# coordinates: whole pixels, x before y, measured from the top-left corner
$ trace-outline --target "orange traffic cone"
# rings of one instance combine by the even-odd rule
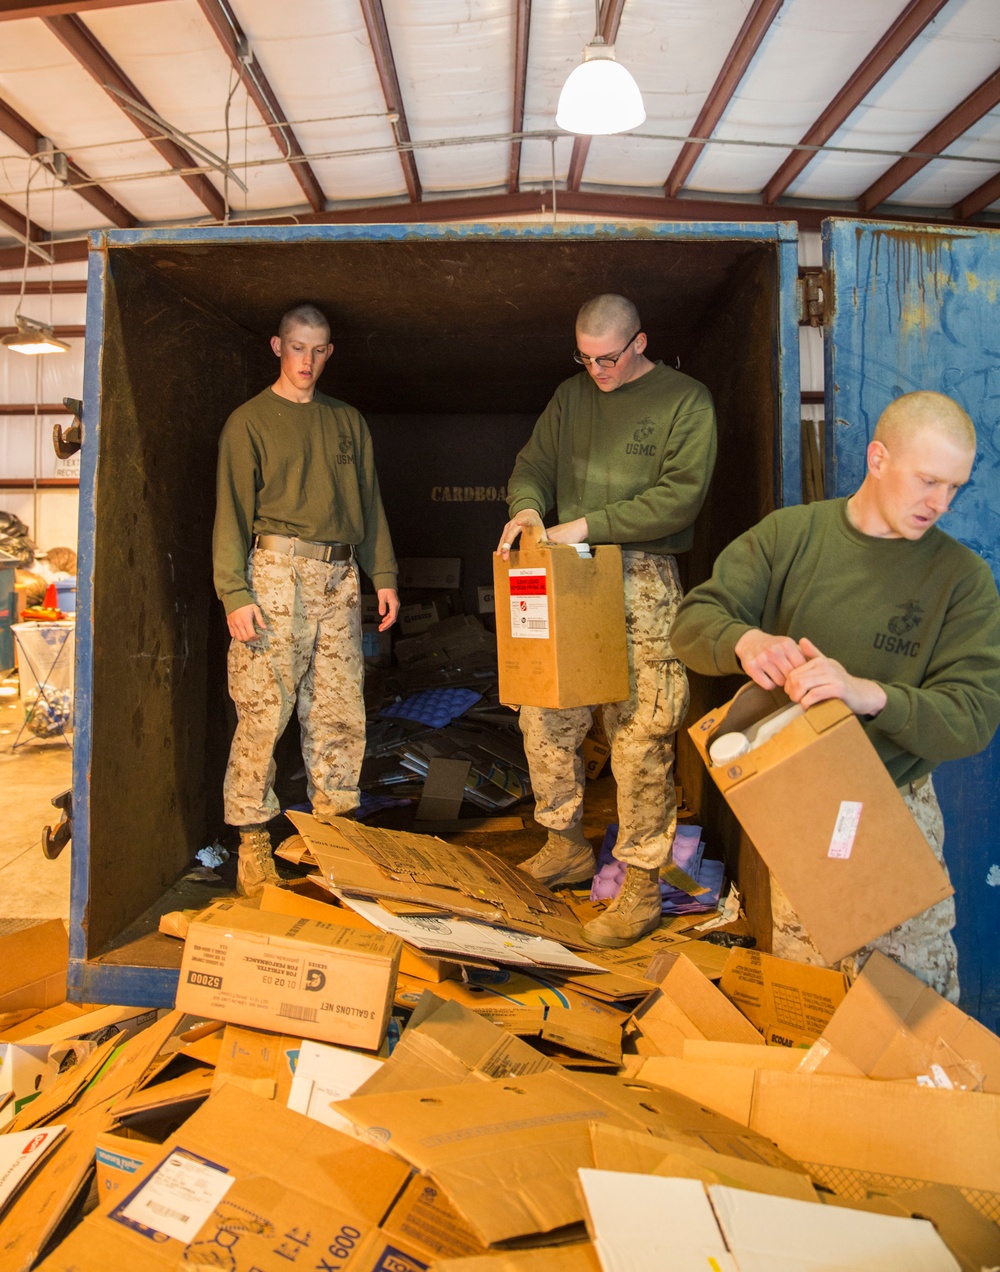
[[[58,593],[55,583],[50,583],[46,590],[43,603],[43,608],[53,610],[59,610]]]

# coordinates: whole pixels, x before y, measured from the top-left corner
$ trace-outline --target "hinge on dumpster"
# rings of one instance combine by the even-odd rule
[[[825,319],[825,291],[826,281],[824,273],[820,268],[806,268],[800,269],[799,284],[800,310],[800,325],[808,325],[814,327],[821,327]]]

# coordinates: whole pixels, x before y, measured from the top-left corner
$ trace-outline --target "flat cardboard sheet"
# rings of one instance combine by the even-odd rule
[[[554,1070],[492,1081],[483,1079],[422,1090],[360,1095],[335,1106],[361,1131],[435,1179],[485,1245],[556,1231],[581,1221],[583,1212],[573,1173],[578,1167],[593,1165],[589,1121],[643,1132],[794,1171],[796,1165],[764,1139],[678,1095],[639,1081]]]
[[[282,1103],[287,1103],[302,1041],[300,1036],[250,1029],[226,1024],[216,1062],[211,1089],[214,1094],[228,1083],[266,1099],[277,1099]]]
[[[18,1190],[52,1150],[65,1130],[65,1125],[55,1125],[28,1131],[0,1136],[0,1215],[9,1206]]]
[[[527,935],[513,929],[444,916],[411,917],[392,913],[385,907],[338,892],[338,898],[372,925],[430,953],[497,964],[510,964],[528,969],[547,969],[567,973],[599,971],[596,965],[574,953],[555,941],[536,935]]]
[[[823,1041],[834,1053],[818,1062],[816,1073],[832,1072],[839,1056],[847,1059],[867,1076],[880,1079],[899,1080],[923,1078],[937,1085],[946,1080],[958,1085],[1000,1095],[1000,1039],[896,963],[876,950],[823,1030]]]
[[[288,1108],[333,1128],[348,1133],[352,1130],[351,1124],[331,1108],[333,1102],[347,1098],[380,1070],[384,1061],[354,1050],[303,1040],[298,1049],[293,1078],[285,1101]]]
[[[836,1210],[812,1203],[684,1179],[583,1170],[579,1173],[588,1213],[588,1223],[604,1272],[705,1272],[706,1268],[722,1272],[838,1272],[851,1268],[874,1272],[959,1272],[959,1266],[929,1222],[850,1210]]]
[[[729,953],[718,987],[761,1032],[770,1032],[771,1043],[795,1047],[812,1042],[820,1036],[847,993],[848,979],[842,972],[794,962],[750,949],[734,948]]]
[[[752,752],[726,767],[710,766],[707,751],[715,736],[750,725],[789,701],[780,690],[768,692],[751,683],[744,686],[731,702],[712,711],[688,730],[711,776],[783,890],[824,959],[831,965],[953,893],[952,886],[854,714],[842,702],[831,700],[817,704]]]
[[[288,815],[302,835],[327,884],[353,897],[416,902],[460,916],[510,928],[527,934],[546,937],[573,948],[587,948],[579,923],[568,906],[540,883],[491,854],[422,835],[378,829],[338,817],[328,824],[302,813],[292,812]]]
[[[601,1266],[592,1244],[587,1242],[508,1252],[492,1252],[486,1255],[438,1261],[434,1266],[434,1272],[601,1272]]]

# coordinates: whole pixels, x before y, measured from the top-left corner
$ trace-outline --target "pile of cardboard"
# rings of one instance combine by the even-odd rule
[[[268,887],[258,902],[220,901],[188,919],[175,1011],[53,1004],[66,937],[61,924],[0,935],[0,1006],[15,1002],[0,1031],[0,1268],[74,1272],[126,1269],[344,1267],[360,1272],[480,1272],[843,1267],[976,1270],[1000,1263],[1000,1039],[880,954],[852,985],[844,975],[698,939],[694,918],[677,919],[623,951],[593,950],[580,937],[588,906],[537,886],[492,857],[421,837],[299,817],[300,855],[315,873],[286,888]]]

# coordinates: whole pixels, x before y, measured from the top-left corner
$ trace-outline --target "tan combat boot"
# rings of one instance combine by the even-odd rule
[[[592,847],[584,835],[581,826],[577,824],[564,830],[549,830],[546,842],[542,849],[529,859],[519,864],[518,868],[550,888],[557,888],[591,879],[596,870],[596,858]]]
[[[603,913],[583,926],[583,933],[587,941],[598,946],[618,948],[630,945],[660,925],[662,901],[659,886],[659,871],[655,868],[648,869],[627,865],[623,884],[617,896]]]
[[[282,880],[275,867],[270,836],[265,828],[242,828],[240,836],[237,877],[237,891],[240,896],[253,897],[261,894],[266,883],[281,884]]]

